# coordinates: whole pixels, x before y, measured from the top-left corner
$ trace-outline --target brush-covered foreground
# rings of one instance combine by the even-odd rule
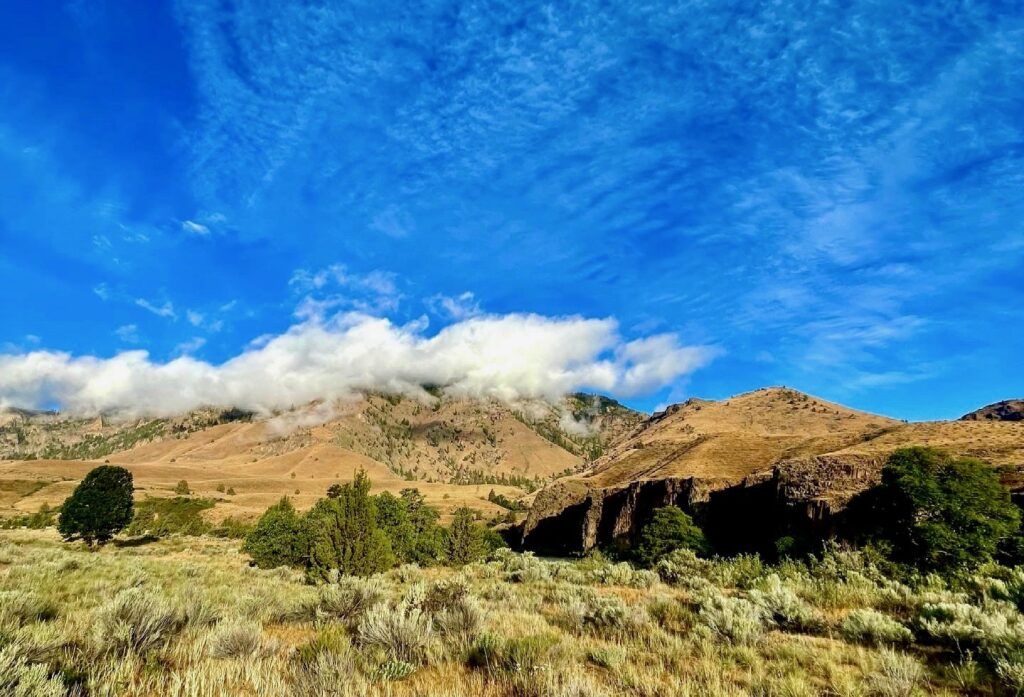
[[[23,695],[874,695],[1014,694],[1024,683],[1024,619],[1017,608],[1024,599],[1024,571],[991,567],[954,587],[933,576],[909,586],[886,578],[859,553],[833,550],[808,565],[791,563],[769,568],[753,557],[707,562],[677,551],[651,572],[599,559],[553,562],[501,550],[489,561],[457,569],[404,567],[367,579],[311,587],[296,570],[251,568],[235,542],[195,536],[123,543],[94,551],[61,542],[53,531],[16,530],[0,532],[0,694]]]

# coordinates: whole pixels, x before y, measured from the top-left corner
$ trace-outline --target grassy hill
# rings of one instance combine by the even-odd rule
[[[466,504],[492,516],[505,510],[487,499],[491,490],[513,501],[560,476],[578,472],[642,419],[641,415],[601,396],[572,395],[559,404],[528,400],[511,406],[497,401],[439,398],[429,403],[394,395],[370,394],[344,402],[313,404],[282,413],[262,417],[236,410],[201,410],[169,419],[72,418],[52,413],[6,412],[0,422],[0,506],[8,512],[32,512],[43,504],[58,505],[88,470],[104,461],[130,468],[140,495],[168,496],[179,481],[186,480],[193,493],[216,500],[211,518],[255,516],[283,495],[292,496],[300,508],[312,504],[332,483],[350,480],[357,470],[366,469],[378,490],[396,491],[415,485],[444,513]]]

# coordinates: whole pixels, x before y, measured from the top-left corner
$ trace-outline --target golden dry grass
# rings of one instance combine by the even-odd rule
[[[233,543],[205,538],[175,538],[135,547],[108,546],[96,552],[60,542],[52,531],[8,531],[0,534],[0,681],[6,669],[22,676],[32,663],[63,686],[62,694],[131,695],[623,695],[910,695],[997,694],[1000,680],[989,668],[974,666],[969,677],[961,656],[923,646],[886,647],[843,637],[843,618],[856,608],[880,608],[910,625],[907,615],[926,597],[882,579],[872,580],[873,571],[840,555],[812,571],[796,568],[766,569],[746,558],[691,567],[677,585],[667,585],[654,574],[599,560],[554,563],[510,553],[460,569],[402,567],[364,582],[346,580],[336,588],[307,586],[298,571],[252,569]],[[758,625],[738,632],[746,614],[729,614],[757,603],[773,609],[799,605],[818,617],[805,629],[754,618]],[[13,667],[3,665],[6,650],[18,659]],[[933,585],[930,596],[955,597]],[[353,592],[369,599],[353,606]]]

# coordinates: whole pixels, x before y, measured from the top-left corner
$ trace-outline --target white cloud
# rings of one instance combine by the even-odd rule
[[[589,437],[594,435],[594,430],[591,425],[585,421],[577,420],[570,412],[564,412],[559,419],[559,425],[561,429],[567,433],[583,437]]]
[[[210,230],[206,225],[190,220],[186,220],[181,223],[181,227],[183,231],[199,235],[205,235],[209,234]]]
[[[369,227],[392,238],[403,238],[407,236],[414,227],[413,221],[409,215],[397,207],[392,205],[374,216]]]
[[[167,301],[158,306],[143,298],[137,298],[134,303],[140,307],[161,317],[177,319],[177,315],[171,302]]]
[[[334,418],[337,413],[333,403],[320,401],[299,409],[281,414],[267,420],[266,425],[268,431],[272,436],[283,437],[301,428],[309,428],[323,424]]]
[[[182,355],[189,355],[201,349],[208,341],[202,337],[194,337],[188,341],[178,344],[175,348],[175,353]]]
[[[301,269],[295,270],[288,284],[297,292],[306,294],[297,307],[294,315],[303,320],[322,319],[331,312],[344,309],[373,314],[387,313],[396,310],[404,296],[398,288],[397,276],[393,273],[377,270],[362,274],[350,272],[344,264],[334,264],[316,271]]]
[[[92,288],[94,293],[101,299],[105,301],[109,299],[111,294],[108,285],[105,283],[100,283]]]
[[[127,324],[117,328],[114,333],[122,342],[135,344],[140,342],[140,338],[137,325],[133,324]]]
[[[165,363],[154,362],[145,351],[125,351],[109,359],[44,350],[0,357],[0,403],[30,407],[56,403],[69,412],[88,413],[107,411],[169,415],[204,405],[231,405],[265,412],[325,399],[342,398],[363,390],[378,390],[424,396],[422,384],[444,385],[449,394],[515,400],[533,398],[555,399],[565,393],[586,388],[623,396],[661,387],[709,363],[715,352],[708,347],[682,345],[677,335],[661,334],[626,343],[618,333],[617,323],[612,319],[558,318],[519,314],[468,319],[449,326],[434,336],[424,336],[424,322],[402,326],[362,314],[349,312],[324,321],[305,321],[276,336],[259,341],[223,364],[215,365],[184,355]]]
[[[202,313],[192,310],[187,310],[186,317],[189,323],[197,327],[202,325],[204,320],[204,316]]]
[[[456,320],[462,320],[482,314],[482,310],[473,293],[467,291],[455,297],[438,294],[427,299],[426,303],[429,309],[436,314]]]

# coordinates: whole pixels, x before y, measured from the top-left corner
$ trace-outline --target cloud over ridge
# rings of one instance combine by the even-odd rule
[[[57,404],[66,411],[84,414],[112,411],[158,416],[175,414],[202,406],[235,406],[263,412],[300,405],[316,399],[333,399],[368,390],[422,395],[423,384],[444,385],[449,395],[514,400],[522,398],[555,398],[573,390],[590,389],[626,397],[656,390],[707,364],[717,352],[710,346],[683,346],[677,334],[658,334],[631,341],[622,339],[615,320],[515,314],[474,317],[449,325],[433,336],[424,335],[425,323],[395,324],[389,320],[358,313],[343,313],[325,320],[304,321],[217,366],[185,355],[163,363],[152,361],[146,351],[125,351],[107,359],[45,350],[0,356],[0,406],[39,407]]]

